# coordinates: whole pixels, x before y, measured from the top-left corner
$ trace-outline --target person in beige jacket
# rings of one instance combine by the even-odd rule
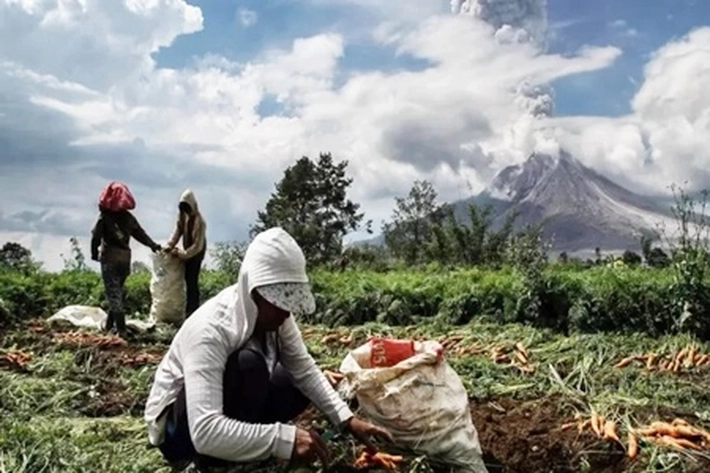
[[[199,276],[207,245],[206,238],[206,224],[199,210],[197,200],[192,190],[188,189],[183,192],[180,200],[178,217],[173,235],[165,247],[167,251],[184,261],[185,267],[186,296],[186,305],[185,316],[188,317],[200,306]],[[175,247],[182,237],[183,249]]]

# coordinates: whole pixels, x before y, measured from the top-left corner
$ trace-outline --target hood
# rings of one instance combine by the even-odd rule
[[[184,202],[190,205],[192,209],[193,213],[199,213],[198,203],[193,191],[187,188],[182,194],[180,199],[180,203]]]
[[[236,317],[246,317],[245,336],[250,336],[256,320],[257,308],[251,296],[252,292],[256,287],[283,282],[291,282],[308,283],[309,279],[306,272],[306,262],[303,252],[291,235],[281,228],[275,227],[257,234],[246,250],[240,269],[236,290],[238,303],[236,309]]]

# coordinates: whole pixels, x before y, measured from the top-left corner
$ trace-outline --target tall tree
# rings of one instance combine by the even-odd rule
[[[403,259],[410,264],[420,261],[425,254],[426,247],[434,238],[433,229],[435,221],[440,222],[442,211],[441,207],[437,204],[437,194],[431,182],[417,180],[414,184],[407,197],[396,197],[394,210],[390,222],[384,224],[382,228],[385,244],[394,256]]]
[[[30,271],[39,268],[39,264],[33,261],[32,254],[30,250],[15,242],[6,242],[0,250],[0,270],[4,269],[12,271]]]
[[[263,211],[259,211],[256,224],[251,228],[252,236],[259,232],[274,226],[280,226],[290,233],[302,248],[309,262],[319,264],[331,261],[342,253],[342,238],[348,233],[360,229],[365,215],[359,212],[360,205],[353,202],[347,198],[347,191],[354,180],[346,176],[348,161],[335,162],[330,153],[321,153],[317,163],[305,156],[298,160],[294,165],[287,168],[281,181],[276,184],[276,191],[272,194]],[[364,226],[369,234],[371,222],[367,221]]]

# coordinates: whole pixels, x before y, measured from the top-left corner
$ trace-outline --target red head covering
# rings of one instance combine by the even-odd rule
[[[126,185],[120,182],[112,181],[103,190],[99,199],[99,207],[106,210],[114,211],[131,210],[135,208],[135,199]]]

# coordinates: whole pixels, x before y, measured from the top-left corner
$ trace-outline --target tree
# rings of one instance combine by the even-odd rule
[[[315,264],[327,263],[342,254],[342,239],[347,233],[360,229],[365,215],[358,212],[360,206],[347,198],[347,191],[353,180],[345,176],[348,161],[335,162],[330,153],[321,153],[317,163],[305,156],[286,169],[282,180],[276,184],[276,192],[272,193],[264,211],[259,211],[256,224],[251,228],[251,235],[275,226],[280,226],[292,235],[302,248],[308,261]],[[366,232],[370,233],[371,221],[365,223]]]
[[[131,267],[131,274],[149,273],[151,272],[149,266],[145,263],[141,261],[133,261]]]
[[[20,271],[21,272],[30,271],[38,268],[39,265],[33,261],[32,254],[30,250],[15,242],[6,242],[0,250],[0,270]]]
[[[643,260],[642,256],[633,251],[627,249],[623,254],[621,260],[628,266],[632,267],[637,266],[641,264]]]
[[[228,242],[217,242],[214,250],[211,251],[211,255],[215,262],[217,270],[228,275],[232,282],[236,282],[238,277],[240,267],[248,245],[246,243]]]
[[[415,181],[407,197],[395,197],[395,209],[390,222],[383,225],[382,230],[384,236],[385,244],[395,257],[404,259],[407,263],[412,264],[421,260],[424,254],[426,245],[432,240],[433,232],[433,220],[439,220],[443,207],[436,204],[437,194],[432,184],[427,181]]]

